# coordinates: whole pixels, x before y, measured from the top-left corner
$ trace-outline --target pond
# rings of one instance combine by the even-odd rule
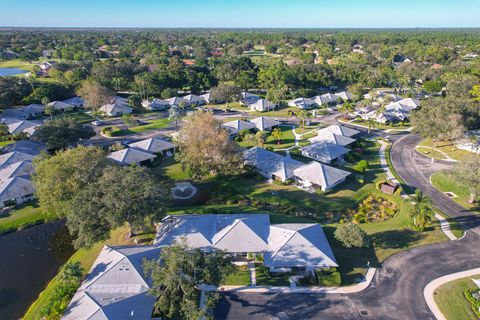
[[[55,221],[8,234],[0,236],[0,319],[19,319],[25,312],[47,285],[50,280],[57,274],[58,270],[74,252],[69,235],[62,221]]]
[[[24,74],[28,72],[28,71],[18,68],[0,68],[0,76],[8,76]]]

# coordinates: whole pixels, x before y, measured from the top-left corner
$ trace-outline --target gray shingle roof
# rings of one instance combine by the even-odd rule
[[[153,153],[158,153],[162,152],[166,150],[172,149],[176,147],[175,145],[167,141],[161,139],[155,138],[150,138],[148,139],[143,140],[133,143],[129,144],[130,147],[141,149],[148,152]]]
[[[33,164],[32,166],[31,162],[25,161],[21,161],[2,167],[0,170],[0,182],[3,182],[11,178],[18,176],[27,176],[33,173],[34,171]]]
[[[4,181],[0,184],[0,200],[3,201],[35,193],[35,188],[32,182],[26,177],[14,176],[13,178],[9,178]]]
[[[261,131],[264,131],[276,126],[280,125],[280,122],[271,118],[263,117],[259,117],[249,120],[249,121],[254,124],[257,129]]]
[[[148,295],[150,280],[144,277],[142,265],[143,259],[158,259],[161,250],[159,247],[149,246],[113,247],[105,246],[100,253],[86,278],[68,306],[62,319],[74,320],[81,319],[150,319],[155,301],[153,296]]]
[[[304,181],[307,181],[322,187],[323,191],[329,189],[333,186],[347,177],[350,173],[346,171],[314,161],[309,163],[298,168],[294,170],[294,175]]]
[[[324,162],[329,163],[334,160],[347,153],[350,151],[349,149],[339,145],[330,143],[322,142],[318,142],[320,143],[315,143],[308,146],[302,148],[302,155]]]
[[[107,155],[107,157],[117,162],[122,165],[127,165],[135,163],[137,164],[141,162],[151,160],[157,157],[156,156],[148,152],[135,148],[126,148],[121,150],[113,152]]]
[[[110,104],[106,104],[101,107],[100,110],[108,115],[111,115],[122,114],[130,113],[134,110],[132,108],[128,107],[128,103],[126,99],[118,96],[114,98]]]
[[[293,176],[293,170],[303,165],[301,162],[285,157],[274,152],[269,151],[259,147],[254,147],[244,152],[244,158],[245,164],[255,168],[261,173],[266,176],[271,177],[272,175],[275,176],[282,181],[285,181],[289,179]]]
[[[34,155],[33,155],[19,151],[15,151],[0,155],[0,168],[4,168],[9,165],[19,162],[24,161],[31,161],[34,157]]]
[[[322,142],[326,142],[336,144],[343,146],[346,146],[356,141],[355,139],[345,136],[336,134],[330,131],[322,131],[316,136],[307,140],[313,143]]]
[[[318,224],[279,224],[270,226],[269,245],[269,250],[264,255],[264,264],[268,267],[308,267],[313,268],[334,267],[338,266],[322,227]]]
[[[342,135],[347,137],[351,137],[361,132],[359,131],[345,126],[339,125],[331,125],[329,126],[318,130],[318,135],[321,135],[330,132],[338,135]]]

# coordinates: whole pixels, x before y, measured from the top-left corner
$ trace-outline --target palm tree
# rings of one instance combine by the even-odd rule
[[[180,107],[176,105],[172,105],[170,109],[169,110],[169,119],[171,120],[175,120],[175,126],[177,132],[178,130],[178,120],[181,119],[182,115],[182,111]]]
[[[344,113],[344,118],[347,119],[348,119],[348,114],[356,109],[354,107],[351,103],[347,101],[343,103],[339,109],[340,111]]]
[[[432,222],[434,214],[433,210],[429,207],[422,207],[420,208],[414,208],[410,213],[412,220],[413,225],[421,230],[423,230]]]
[[[372,118],[370,118],[367,120],[368,132],[369,133],[372,131],[370,130],[374,130],[376,125],[376,121]]]
[[[415,189],[415,193],[412,198],[412,199],[414,203],[414,207],[419,208],[430,207],[432,202],[430,198],[427,196],[425,196],[421,190],[417,189],[416,191]]]
[[[278,127],[274,129],[273,128],[272,134],[271,132],[272,137],[276,140],[277,144],[280,144],[283,137],[283,133],[281,129]]]
[[[112,80],[112,84],[114,88],[116,91],[120,91],[122,89],[123,85],[124,82],[122,78],[118,77],[113,77]]]
[[[300,123],[302,130],[302,138],[303,138],[305,127],[305,119],[309,117],[309,113],[305,110],[301,110],[298,115],[298,116],[300,119]]]

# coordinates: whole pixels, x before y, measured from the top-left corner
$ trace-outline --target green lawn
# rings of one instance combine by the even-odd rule
[[[264,268],[260,266],[256,266],[255,271],[256,269],[256,284],[258,285],[271,286],[289,286],[290,284],[289,280],[290,274],[291,273],[274,273],[266,274],[263,270]]]
[[[476,285],[473,283],[472,278],[479,278],[480,274],[476,276],[464,278],[447,283],[441,286],[434,291],[434,298],[436,303],[447,320],[466,320],[470,319],[473,320],[477,319],[476,314],[471,310],[471,305],[465,297],[464,294],[465,290],[470,289],[475,289]]]
[[[465,231],[461,226],[457,220],[449,217],[438,209],[434,208],[434,211],[442,216],[449,222],[451,231],[457,238],[462,238],[465,233]]]
[[[16,141],[10,140],[6,140],[4,141],[0,141],[0,147],[4,147],[15,142]]]
[[[465,188],[459,185],[453,181],[451,177],[444,173],[437,173],[431,176],[431,182],[439,191],[444,192],[453,192],[457,197],[451,198],[455,201],[466,208],[480,213],[480,209],[478,204],[472,204],[468,202],[470,195],[469,191]]]
[[[174,156],[169,158],[162,158],[160,165],[152,168],[154,172],[159,176],[165,176],[173,180],[183,180],[191,178],[187,172],[182,170],[181,164],[175,161]]]
[[[18,59],[14,59],[12,60],[8,60],[0,61],[0,68],[19,68],[28,71],[32,71],[33,69],[34,64],[30,63],[27,61],[22,60]]]
[[[421,146],[417,146],[416,149],[418,152],[430,158],[432,158],[436,160],[443,160],[447,159],[442,153],[438,152],[434,152],[433,148]]]
[[[251,283],[250,278],[251,274],[249,269],[248,266],[239,266],[237,271],[226,278],[223,284],[226,285],[230,285],[249,286]]]
[[[295,141],[295,137],[293,133],[292,128],[291,126],[282,126],[278,127],[281,129],[283,135],[281,140],[279,144],[277,144],[277,142],[270,133],[269,137],[268,135],[265,145],[270,146],[276,149],[282,149],[290,147],[294,145]]]
[[[110,239],[105,242],[101,242],[94,245],[88,249],[81,249],[76,251],[69,260],[72,262],[80,262],[85,277],[105,244],[116,245],[124,245],[133,244],[132,240],[125,240],[125,235],[128,230],[124,227],[112,231]],[[45,289],[39,296],[35,302],[30,306],[23,318],[23,320],[41,320],[40,311],[50,300],[55,289],[58,285],[57,277],[54,277]]]
[[[54,118],[68,118],[72,119],[76,122],[83,124],[89,123],[95,119],[93,116],[84,112],[66,112],[68,113],[63,113],[55,115]]]
[[[455,147],[451,142],[445,141],[443,141],[438,143],[436,149],[441,151],[443,152],[453,159],[461,161],[468,157],[473,155],[473,153],[469,152],[468,151],[456,148]],[[430,139],[426,139],[422,141],[421,141],[418,146],[425,147],[433,147],[433,143]],[[426,154],[426,156],[432,157],[433,152],[429,154]]]
[[[112,132],[112,136],[121,136],[144,132],[148,131],[161,129],[166,128],[168,127],[171,122],[171,120],[167,118],[159,118],[157,119],[149,120],[147,121],[149,124],[133,127],[127,129],[121,130],[119,130]]]
[[[387,129],[398,130],[405,130],[411,127],[412,126],[408,123],[404,124],[405,125],[397,124],[384,124],[376,123],[374,127],[374,129],[387,130]],[[356,124],[361,125],[367,127],[369,126],[368,122],[363,120],[359,120],[355,119],[356,120],[347,121],[353,124]]]
[[[21,229],[29,225],[38,223],[42,221],[46,221],[55,219],[55,216],[51,214],[47,214],[42,211],[36,202],[20,206],[15,209],[4,215],[0,215],[0,234],[12,230]]]

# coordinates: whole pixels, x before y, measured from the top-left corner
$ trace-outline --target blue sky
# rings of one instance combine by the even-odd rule
[[[480,27],[480,0],[404,0],[400,1],[382,0],[245,0],[241,1],[225,0],[196,1],[190,0],[64,0],[4,0],[0,7],[0,26],[81,27],[220,27],[247,28],[251,27],[332,28],[353,27],[351,28],[376,27],[392,28],[397,27]]]

